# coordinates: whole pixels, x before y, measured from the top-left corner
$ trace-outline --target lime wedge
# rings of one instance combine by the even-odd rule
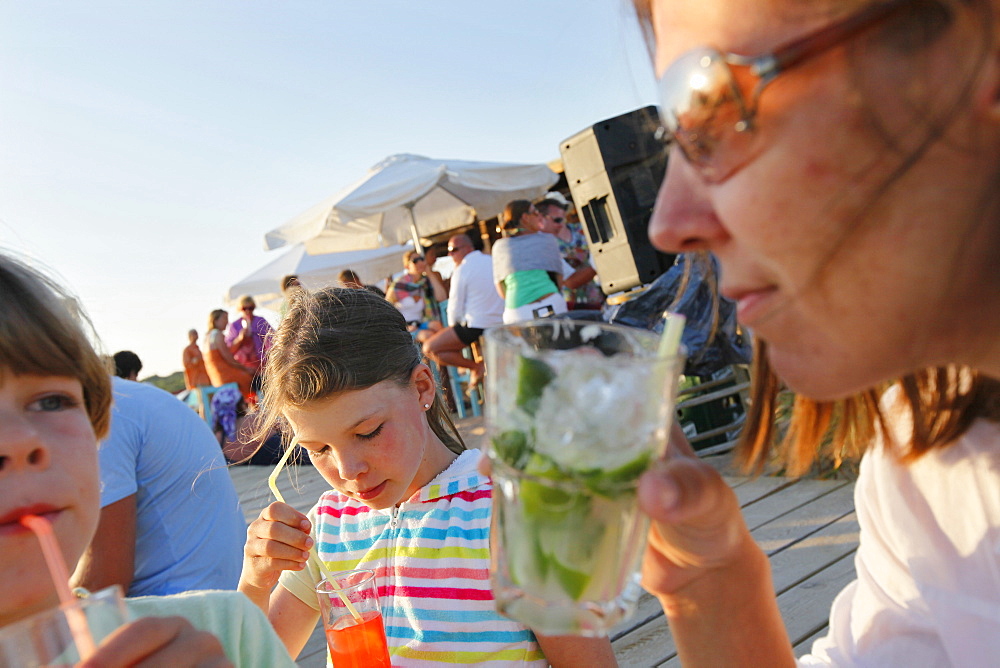
[[[555,376],[554,370],[546,363],[537,359],[521,356],[519,360],[516,400],[516,404],[530,415],[534,415],[537,410],[539,400],[545,387]]]

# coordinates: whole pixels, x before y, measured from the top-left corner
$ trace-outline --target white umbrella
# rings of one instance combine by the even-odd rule
[[[304,243],[309,253],[376,248],[412,240],[418,245],[421,237],[449,231],[480,219],[487,219],[498,214],[508,202],[517,199],[534,199],[544,194],[559,178],[546,164],[517,164],[434,159],[407,154],[389,156],[373,167],[363,179],[265,235],[265,248],[271,249],[294,243]]]
[[[250,294],[261,308],[278,311],[283,298],[280,284],[283,277],[290,274],[296,274],[305,288],[314,289],[338,284],[338,274],[345,269],[353,269],[366,284],[377,283],[403,268],[402,255],[413,246],[408,243],[374,250],[339,252],[314,255],[307,254],[304,246],[299,244],[277,258],[230,287],[225,297],[227,303],[234,303],[241,295]]]

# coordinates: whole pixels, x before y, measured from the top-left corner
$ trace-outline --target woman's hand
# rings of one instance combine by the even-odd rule
[[[121,627],[103,641],[94,655],[80,665],[84,668],[113,668],[139,665],[162,666],[178,666],[206,668],[221,668],[233,666],[225,654],[220,641],[212,634],[196,629],[183,617],[146,617]]]
[[[724,567],[739,556],[749,537],[735,493],[713,467],[697,458],[680,429],[675,423],[672,434],[668,457],[654,464],[640,479],[639,492],[640,506],[653,520],[643,566],[643,587],[658,597],[668,596],[714,569]]]
[[[311,525],[307,517],[289,505],[275,501],[262,511],[258,519],[251,523],[247,531],[247,539],[244,549],[244,560],[240,583],[241,592],[247,587],[260,591],[270,592],[276,584],[281,572],[285,570],[303,570],[309,557],[308,551],[314,542],[309,533]]]

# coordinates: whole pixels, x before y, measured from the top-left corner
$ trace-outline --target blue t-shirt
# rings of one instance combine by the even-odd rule
[[[235,589],[238,583],[246,534],[246,523],[220,447],[210,428],[191,408],[168,393],[154,386],[113,378],[114,399],[110,433],[99,449],[102,489],[102,507],[136,494],[136,531],[135,574],[127,596],[164,595],[199,589]]]

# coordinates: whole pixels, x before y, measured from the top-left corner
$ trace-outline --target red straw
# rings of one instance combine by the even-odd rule
[[[88,658],[94,653],[96,648],[84,613],[80,608],[77,600],[70,590],[68,570],[50,523],[44,518],[33,515],[25,515],[20,519],[20,523],[35,533],[38,539],[53,582],[67,617],[67,621],[82,660]]]

